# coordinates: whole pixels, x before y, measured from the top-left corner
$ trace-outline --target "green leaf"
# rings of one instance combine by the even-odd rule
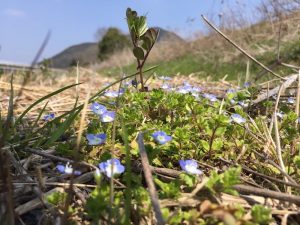
[[[300,168],[300,156],[295,156],[294,160],[293,161],[298,169]]]
[[[145,56],[144,53],[143,49],[139,47],[135,47],[133,50],[133,53],[136,58],[140,60],[143,60]]]
[[[215,136],[220,136],[224,135],[227,129],[227,127],[221,127],[217,128],[217,130],[215,132]]]
[[[67,194],[65,193],[58,192],[54,192],[52,193],[46,197],[47,202],[53,205],[59,206],[58,205],[63,203],[65,201]]]
[[[218,138],[217,138],[213,140],[212,147],[213,150],[219,150],[223,147],[223,143],[222,139]]]
[[[251,214],[253,221],[260,225],[269,224],[272,220],[271,213],[271,209],[265,208],[264,206],[260,205],[254,205],[251,210]]]
[[[70,126],[73,121],[75,120],[76,116],[80,113],[81,109],[80,109],[76,111],[75,112],[76,108],[75,108],[72,113],[70,113],[69,117],[55,130],[48,140],[44,145],[47,146],[51,144],[57,140]]]
[[[180,180],[184,182],[184,184],[188,186],[189,187],[194,187],[197,181],[197,177],[194,175],[185,173],[181,173],[179,176]]]
[[[64,87],[49,94],[39,99],[28,107],[21,115],[18,119],[17,119],[15,124],[18,124],[27,113],[35,106],[46,99],[47,99],[55,95],[68,89],[77,85],[82,84],[80,83],[76,84],[74,84]]]
[[[160,187],[161,191],[160,190],[161,197],[168,198],[174,198],[179,196],[180,194],[180,188],[177,183],[173,181],[173,182],[166,183],[156,178],[154,180],[156,184]]]
[[[158,36],[159,30],[154,28],[149,28],[147,34],[148,38],[149,36],[150,38],[154,44],[154,42],[155,42]]]
[[[143,36],[142,39],[143,40],[142,47],[147,51],[149,51],[150,50],[152,46],[151,39],[149,37],[145,36]]]
[[[220,193],[222,192],[234,195],[238,195],[237,191],[233,189],[233,186],[239,183],[240,181],[239,176],[240,178],[241,167],[237,167],[235,168],[230,168],[223,173],[222,174],[218,174],[214,171],[212,172],[206,185],[206,187],[212,191],[214,193]]]
[[[201,144],[205,151],[209,151],[209,143],[208,142],[204,140],[200,140]]]
[[[139,16],[141,17],[137,17],[137,23],[136,21],[137,26],[136,27],[137,31],[137,35],[139,38],[146,33],[147,29],[148,30],[146,21],[146,17],[144,16]]]

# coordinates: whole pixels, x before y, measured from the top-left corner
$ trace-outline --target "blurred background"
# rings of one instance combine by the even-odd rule
[[[132,0],[117,1],[90,1],[52,0],[44,1],[26,0],[11,0],[2,2],[0,8],[0,26],[1,30],[0,41],[0,64],[8,64],[29,65],[33,59],[46,36],[47,32],[51,31],[50,39],[39,60],[39,64],[52,68],[67,69],[79,63],[80,66],[91,68],[106,75],[115,74],[122,66],[122,70],[129,73],[135,70],[134,63],[125,15],[126,8],[130,7],[142,15],[147,15],[149,27],[160,27],[160,35],[158,41],[149,58],[148,65],[160,63],[159,73],[182,74],[198,73],[200,75],[216,78],[226,75],[230,78],[234,78],[239,71],[244,71],[247,60],[208,27],[201,18],[201,13],[205,16],[234,40],[265,63],[272,65],[278,57],[278,42],[280,41],[282,56],[289,63],[299,60],[298,50],[291,54],[291,49],[297,48],[299,36],[299,12],[300,0],[191,0],[187,1],[155,0],[151,1],[147,0],[136,1]],[[253,66],[253,72],[260,72]]]

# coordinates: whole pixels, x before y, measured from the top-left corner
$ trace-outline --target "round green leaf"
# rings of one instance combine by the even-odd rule
[[[142,48],[138,47],[136,47],[133,49],[133,53],[136,58],[140,60],[143,60],[145,56],[144,57],[144,52]]]

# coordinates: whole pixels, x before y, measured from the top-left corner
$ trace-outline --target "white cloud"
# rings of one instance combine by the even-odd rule
[[[15,17],[22,17],[26,16],[26,13],[24,11],[17,9],[6,9],[4,12],[5,15]]]

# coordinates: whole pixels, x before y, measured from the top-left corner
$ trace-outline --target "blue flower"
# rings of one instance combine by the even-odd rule
[[[43,118],[45,121],[49,121],[55,118],[55,114],[54,113],[50,113],[43,116],[45,117]]]
[[[277,116],[281,119],[284,117],[284,113],[280,112],[276,112],[276,116]]]
[[[191,92],[192,94],[193,90],[193,87],[191,85],[187,84],[186,84],[183,86],[178,87],[177,93],[178,92],[179,93],[186,94]]]
[[[73,169],[71,165],[70,165],[68,161],[65,166],[61,164],[57,165],[56,168],[60,173],[71,174],[73,173]],[[75,175],[79,175],[82,173],[79,171],[75,170],[74,173]]]
[[[203,173],[199,168],[198,170],[198,165],[197,161],[196,161],[192,159],[188,160],[179,160],[180,167],[186,172],[192,174],[200,175]]]
[[[104,94],[104,96],[109,97],[115,98],[124,94],[125,92],[126,91],[122,88],[118,91],[106,91]]]
[[[249,106],[248,102],[244,101],[238,101],[238,103],[241,107],[245,108]]]
[[[171,85],[167,83],[163,83],[161,86],[161,89],[167,90],[171,90]]]
[[[165,132],[161,131],[157,131],[153,133],[152,136],[160,145],[161,143],[161,145],[166,143],[172,140],[172,137],[167,135]]]
[[[114,111],[107,111],[101,115],[100,114],[100,118],[101,122],[110,122],[114,121],[116,114]]]
[[[231,120],[234,121],[234,122],[239,124],[247,122],[246,121],[246,119],[241,116],[242,115],[236,114],[232,114],[231,116]]]
[[[227,90],[226,93],[228,94],[232,93],[236,93],[236,90],[235,90],[231,88]]]
[[[100,134],[87,134],[86,137],[88,141],[88,144],[91,145],[99,145],[104,143],[106,139],[106,134],[102,133]]]
[[[230,104],[235,105],[236,103],[237,102],[233,99],[231,99],[230,102]]]
[[[250,87],[251,83],[252,82],[246,82],[242,85],[246,88]]]
[[[191,87],[191,85],[188,81],[184,81],[183,84],[184,86],[189,87],[187,86]]]
[[[185,94],[189,93],[188,87],[187,89],[185,86],[182,86],[178,88],[177,91],[178,93]]]
[[[90,106],[90,108],[95,114],[100,115],[101,115],[107,111],[107,108],[103,105],[100,104],[96,102],[94,103]]]
[[[199,87],[195,86],[193,87],[192,88],[192,93],[198,93],[202,91],[203,90]]]
[[[110,178],[116,174],[120,174],[124,172],[125,171],[125,167],[120,163],[119,159],[117,159],[113,158],[115,159],[110,159],[105,162],[102,162],[99,164],[100,172],[105,174],[106,176]]]
[[[295,102],[294,98],[293,97],[289,97],[287,100],[287,103],[292,104],[296,103]]]
[[[173,78],[166,76],[159,76],[161,77],[157,77],[162,80],[167,81],[171,80]]]
[[[111,83],[110,82],[106,82],[101,86],[103,87],[107,87],[111,85]]]
[[[218,100],[216,96],[212,94],[204,93],[202,96],[207,99],[208,99],[212,102],[214,102]]]
[[[132,86],[136,88],[138,85],[138,81],[135,79],[134,78],[131,82]]]

